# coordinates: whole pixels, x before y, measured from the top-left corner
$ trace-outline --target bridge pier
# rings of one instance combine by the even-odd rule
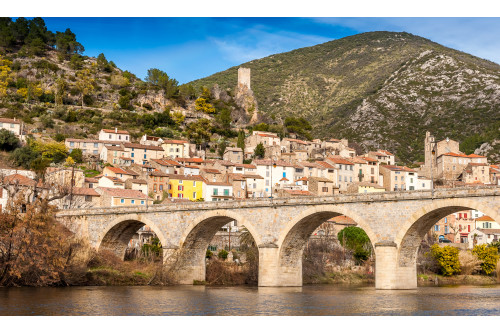
[[[191,285],[195,280],[200,281],[204,281],[206,277],[206,266],[204,252],[202,257],[200,256],[200,252],[192,249],[180,249],[177,247],[167,248],[163,247],[163,264],[171,274],[176,283],[186,285]]]
[[[280,263],[280,248],[274,244],[267,244],[263,245],[259,245],[259,268],[258,285],[261,286],[273,287],[284,286],[302,286],[302,262],[299,260],[296,266],[286,266],[282,263]]]
[[[396,243],[384,241],[385,242],[379,242],[375,244],[375,253],[376,257],[375,264],[375,285],[376,289],[388,290],[407,289],[417,289],[416,265],[415,262],[412,266],[404,267],[400,267],[398,260],[398,249]]]

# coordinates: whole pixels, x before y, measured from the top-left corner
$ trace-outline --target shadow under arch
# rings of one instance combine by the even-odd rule
[[[368,236],[373,246],[377,240],[375,235],[365,220],[357,214],[334,205],[328,205],[311,208],[307,210],[290,222],[280,236],[278,243],[280,246],[279,263],[280,267],[295,268],[302,266],[302,254],[306,244],[314,230],[329,219],[339,216],[346,216],[352,219],[356,222],[358,227],[362,228]]]
[[[123,216],[116,219],[109,223],[100,236],[98,240],[97,249],[98,251],[103,250],[109,250],[116,254],[119,258],[123,260],[125,256],[125,252],[129,242],[137,231],[142,227],[146,225],[154,232],[159,239],[162,246],[166,245],[166,241],[162,233],[153,222],[136,214],[131,214],[129,215]]]
[[[430,204],[421,208],[412,215],[409,220],[405,223],[396,237],[395,242],[399,246],[398,259],[398,265],[401,267],[414,267],[416,264],[417,253],[422,240],[427,232],[441,219],[456,212],[466,210],[478,210],[491,217],[498,222],[500,221],[500,207],[493,208],[486,206],[482,203],[469,199],[464,199],[456,198],[451,200],[435,200]]]
[[[225,210],[216,210],[204,214],[191,223],[186,229],[180,240],[180,246],[175,257],[164,261],[173,263],[173,268],[177,276],[177,281],[181,284],[192,284],[194,280],[204,281],[206,276],[206,262],[205,264],[206,251],[210,242],[218,231],[225,225],[235,220],[239,226],[245,226],[248,230],[256,242],[260,242],[260,238],[255,229],[244,217],[236,213]]]

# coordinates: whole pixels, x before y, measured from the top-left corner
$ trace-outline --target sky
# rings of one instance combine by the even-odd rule
[[[284,17],[239,18],[235,17],[207,18],[200,17],[190,18],[174,17],[170,18],[146,17],[134,18],[103,17],[84,18],[44,17],[48,29],[54,31],[63,31],[69,27],[76,35],[78,41],[85,46],[85,55],[96,56],[101,53],[123,70],[128,70],[143,80],[149,68],[159,68],[182,83],[198,79],[254,59],[313,45],[368,31],[404,31],[427,38],[442,45],[463,51],[500,64],[500,18],[385,18],[381,17],[369,18],[310,18],[288,18]]]

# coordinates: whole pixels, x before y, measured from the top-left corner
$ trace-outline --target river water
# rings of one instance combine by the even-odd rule
[[[371,315],[500,315],[500,286],[421,287],[415,290],[403,290],[393,291],[375,290],[374,286],[362,287],[323,285],[311,285],[302,287],[290,288],[247,287],[243,286],[233,287],[182,286],[160,287],[79,287],[57,288],[0,288],[0,315],[187,315]]]

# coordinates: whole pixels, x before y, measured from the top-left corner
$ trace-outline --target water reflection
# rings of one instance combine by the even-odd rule
[[[216,287],[194,286],[156,287],[82,287],[60,288],[16,288],[0,289],[0,315],[500,315],[500,286],[480,287],[461,286],[457,287],[428,287],[415,290],[376,290],[372,287],[350,287],[323,285],[313,286],[273,288],[269,287]]]

